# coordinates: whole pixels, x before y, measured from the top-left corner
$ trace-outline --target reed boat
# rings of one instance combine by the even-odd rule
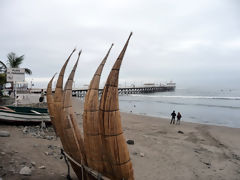
[[[107,180],[111,179],[118,180],[134,180],[134,174],[129,152],[123,132],[119,110],[118,91],[118,82],[120,67],[130,39],[132,35],[131,32],[123,48],[115,62],[109,75],[102,94],[100,101],[98,95],[100,78],[105,63],[112,48],[113,44],[111,46],[103,60],[102,60],[95,73],[89,86],[84,105],[83,122],[83,135],[78,125],[77,120],[72,107],[72,87],[74,75],[76,70],[81,51],[79,52],[77,60],[63,88],[63,80],[66,67],[72,55],[75,51],[75,48],[63,65],[61,69],[58,77],[54,94],[52,92],[52,82],[54,77],[49,81],[47,91],[47,101],[52,123],[57,134],[60,138],[64,151],[69,160],[72,167],[79,180],[85,179],[89,180],[98,179],[102,179]]]
[[[44,108],[23,107],[11,106],[0,106],[0,122],[23,122],[32,123],[49,122],[50,124],[50,117],[48,113],[48,109]]]

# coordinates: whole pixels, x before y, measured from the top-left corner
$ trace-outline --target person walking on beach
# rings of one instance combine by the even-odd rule
[[[41,95],[39,99],[39,102],[43,102],[44,98],[44,92],[42,88],[41,90]]]
[[[176,114],[174,109],[172,113],[171,114],[171,116],[172,116],[170,124],[175,124],[175,120]]]
[[[182,116],[181,115],[179,111],[177,115],[177,119],[176,126],[177,124],[180,125],[180,120]]]

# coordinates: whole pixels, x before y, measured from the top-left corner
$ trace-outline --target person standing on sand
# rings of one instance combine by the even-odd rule
[[[43,102],[44,100],[44,92],[42,88],[41,90],[41,95],[39,99],[39,102]]]
[[[177,115],[177,119],[176,126],[177,124],[180,125],[180,120],[182,116],[181,115],[179,111]]]
[[[172,113],[171,114],[171,116],[172,116],[170,124],[175,124],[175,120],[176,114],[174,109]]]

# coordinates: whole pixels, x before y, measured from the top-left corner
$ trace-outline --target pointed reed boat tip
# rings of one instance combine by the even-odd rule
[[[112,43],[111,46],[108,51],[107,56],[108,56],[111,50],[114,45],[114,43]]]
[[[57,73],[55,73],[52,77],[49,82],[50,84],[52,82]]]
[[[62,67],[58,77],[55,90],[55,94],[54,99],[56,102],[60,102],[62,101],[61,99],[63,98],[62,95],[63,92],[62,91],[63,79],[65,72],[66,67],[72,55],[75,51],[77,49],[74,49],[69,56],[68,59],[67,59]]]
[[[81,49],[78,54],[78,56],[80,56],[82,52],[82,49]]]
[[[79,59],[82,52],[82,50],[80,50],[78,54],[78,57],[76,62],[75,65],[75,67],[77,63],[78,64]]]
[[[75,66],[77,66],[79,60],[80,54],[77,59],[73,68],[73,70]]]
[[[129,36],[128,41],[129,41],[133,33],[131,32]]]

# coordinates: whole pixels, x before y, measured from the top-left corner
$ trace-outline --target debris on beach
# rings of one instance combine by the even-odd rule
[[[134,140],[127,140],[127,144],[132,145],[134,145]]]
[[[0,131],[0,137],[9,137],[10,135],[11,134],[7,131]]]
[[[19,174],[27,176],[31,176],[32,171],[28,166],[24,166],[20,171]]]
[[[44,166],[41,166],[37,168],[41,169],[46,169],[46,167]]]
[[[209,162],[204,162],[202,161],[203,164],[207,165],[208,168],[211,168],[211,163]]]
[[[232,158],[237,160],[240,161],[240,156],[236,154],[233,153],[232,156]]]
[[[134,155],[137,155],[139,153],[135,151],[131,153]]]
[[[36,162],[32,161],[31,164],[31,166],[36,166]]]
[[[51,140],[56,139],[56,135],[54,131],[53,127],[49,126],[44,129],[43,130],[40,126],[36,125],[38,126],[30,126],[20,127],[20,129],[22,132],[22,133],[27,135],[27,134],[32,136],[33,137],[44,139]]]
[[[179,130],[178,133],[183,134],[184,134],[184,132]]]

